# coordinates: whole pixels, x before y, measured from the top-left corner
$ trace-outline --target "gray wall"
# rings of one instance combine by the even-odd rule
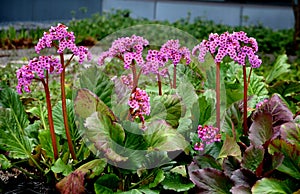
[[[116,9],[121,8],[131,9],[133,17],[144,17],[150,19],[174,21],[187,16],[189,11],[191,14],[191,18],[200,17],[204,19],[213,20],[217,23],[227,24],[232,26],[243,25],[253,25],[262,24],[274,29],[294,28],[294,17],[292,7],[286,6],[257,5],[230,3],[210,3],[190,1],[175,1],[153,0],[103,0],[103,10],[109,11],[112,7]]]
[[[102,11],[102,4],[101,0],[1,0],[0,11],[0,22],[23,21],[48,21],[67,20],[72,19],[72,12],[76,11],[75,18],[81,18],[89,16],[94,13]],[[83,13],[80,9],[84,7],[87,8],[87,13]]]
[[[191,12],[191,19],[198,17],[209,20],[214,20],[215,22],[234,26],[241,25],[256,25],[260,23],[268,27],[275,29],[293,28],[294,24],[294,19],[292,7],[286,6],[254,5],[246,4],[220,3],[210,3],[191,1],[141,0],[1,0],[0,11],[0,24],[17,21],[32,21],[36,22],[47,21],[62,21],[72,19],[72,11],[76,12],[75,18],[81,18],[90,16],[95,13],[100,13],[103,11],[109,11],[112,9],[128,9],[132,11],[131,17],[140,17],[157,20],[168,20],[172,22],[178,19],[185,17]],[[79,9],[83,7],[87,8],[87,13],[82,13]]]

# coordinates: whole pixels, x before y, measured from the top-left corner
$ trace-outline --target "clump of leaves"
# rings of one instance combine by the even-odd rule
[[[207,154],[195,157],[193,162],[189,165],[188,170],[191,181],[196,185],[199,192],[212,193],[266,193],[288,193],[299,192],[300,186],[299,182],[300,176],[300,160],[299,156],[300,152],[300,125],[294,122],[292,113],[287,107],[279,96],[274,94],[271,98],[258,106],[252,116],[252,123],[249,130],[248,140],[244,142],[236,142],[234,137],[226,136],[218,157],[215,158]]]

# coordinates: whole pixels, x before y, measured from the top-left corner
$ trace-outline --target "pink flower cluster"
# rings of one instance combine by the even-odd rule
[[[55,74],[60,74],[62,70],[62,66],[59,61],[59,60],[55,58],[52,56],[40,56],[39,58],[35,58],[31,60],[30,60],[28,65],[24,65],[19,69],[17,70],[16,75],[17,73],[18,84],[16,88],[17,88],[17,92],[21,94],[23,88],[25,92],[30,92],[30,88],[29,87],[32,81],[36,76],[40,79],[44,79],[44,72],[47,71],[51,74],[57,73]]]
[[[179,40],[169,40],[161,47],[160,52],[165,54],[166,55],[168,59],[172,60],[172,63],[175,65],[177,65],[180,61],[182,58],[186,60],[186,64],[188,64],[191,62],[190,53],[189,49],[185,47],[180,47]]]
[[[206,144],[210,144],[214,142],[218,142],[221,141],[221,136],[219,132],[219,129],[215,127],[208,125],[210,126],[205,125],[203,128],[202,125],[199,125],[198,128],[198,136],[201,140],[201,142],[194,145],[194,149],[196,150],[203,151]]]
[[[231,35],[228,31],[220,35],[211,33],[209,36],[208,40],[204,40],[198,45],[193,48],[192,53],[194,56],[199,49],[199,53],[198,57],[199,61],[204,62],[204,58],[207,52],[210,52],[214,57],[216,63],[221,62],[224,57],[228,55],[230,58],[241,65],[246,66],[246,56],[252,68],[259,68],[262,62],[255,53],[258,51],[258,47],[257,42],[254,38],[250,37],[250,39],[245,32],[241,31],[239,32],[233,32]]]
[[[129,69],[131,65],[133,60],[135,60],[138,65],[142,65],[144,62],[142,55],[142,52],[144,48],[145,45],[146,47],[149,43],[148,40],[147,40],[142,37],[134,35],[130,36],[132,37],[125,37],[119,38],[112,43],[112,45],[108,51],[103,52],[100,56],[98,60],[98,65],[103,65],[104,63],[105,58],[110,57],[116,57],[120,58],[125,61],[124,62],[124,67],[125,69]]]
[[[156,74],[160,74],[163,76],[164,76],[163,73],[164,72],[166,71],[160,71],[159,69],[164,67],[165,63],[169,60],[168,59],[167,55],[159,51],[155,50],[148,50],[148,53],[146,57],[146,61],[144,65],[142,66],[143,72],[143,74],[148,75],[146,74],[152,73]]]
[[[77,47],[75,43],[75,37],[73,32],[68,32],[67,29],[69,28],[62,24],[59,24],[55,27],[51,27],[49,31],[50,32],[44,32],[44,36],[40,39],[35,47],[35,51],[39,54],[41,50],[45,48],[49,48],[53,46],[57,46],[58,48],[57,52],[60,54],[64,52],[65,49],[68,49],[72,51],[74,55],[79,57],[79,61],[80,65],[84,61],[85,55],[89,61],[91,59],[91,55],[87,48],[82,46]],[[58,45],[55,45],[54,41],[58,41]]]
[[[150,98],[146,92],[146,91],[139,88],[135,88],[137,89],[133,92],[132,93],[128,102],[128,106],[129,105],[131,109],[130,112],[133,117],[133,118],[138,117],[142,120],[143,123],[144,119],[144,116],[142,115],[150,115]]]

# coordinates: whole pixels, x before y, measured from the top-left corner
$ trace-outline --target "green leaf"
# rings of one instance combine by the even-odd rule
[[[77,167],[76,171],[80,171],[86,174],[88,174],[87,178],[92,179],[96,176],[100,175],[104,170],[107,164],[107,160],[103,158],[104,159],[95,159],[84,164],[78,168]]]
[[[268,89],[271,94],[275,94],[276,93],[280,94],[284,97],[291,96],[293,94],[299,94],[300,92],[300,86],[299,81],[291,81],[287,80],[289,81],[281,81],[277,82],[273,85],[268,88]]]
[[[195,161],[196,161],[198,166],[203,169],[204,168],[212,168],[220,170],[222,170],[221,166],[220,165],[215,158],[209,155],[200,155],[195,157]]]
[[[280,134],[282,138],[295,145],[300,145],[300,125],[296,123],[292,122],[289,122],[282,125],[281,124],[280,130]]]
[[[42,147],[42,149],[46,151],[46,155],[49,157],[54,159],[54,155],[52,143],[51,138],[50,130],[40,130],[38,136],[39,141]],[[59,142],[59,138],[60,137],[56,136],[57,144],[58,148],[60,148]]]
[[[212,115],[212,111],[214,108],[214,104],[212,104],[212,101],[208,101],[205,96],[200,96],[198,100],[199,100],[199,108],[200,114],[199,119],[199,123],[203,125],[204,124],[207,122]]]
[[[190,179],[197,187],[199,193],[224,193],[229,194],[230,190],[233,185],[232,181],[225,175],[222,171],[211,168],[199,169],[196,164],[192,163],[188,168]]]
[[[14,113],[10,110],[12,109],[4,109],[0,108],[0,148],[8,152],[9,152],[9,156],[10,158],[21,159],[27,159],[31,157],[31,153],[33,150],[34,146],[33,139],[25,135],[23,130],[23,128],[21,132],[17,123],[16,124],[16,119]]]
[[[96,194],[97,193],[99,193],[99,188],[105,191],[104,193],[111,191],[113,191],[117,190],[119,183],[120,180],[118,176],[114,174],[104,174],[104,175],[98,178],[94,184]],[[104,189],[101,187],[105,187]]]
[[[282,181],[271,178],[263,178],[255,183],[251,190],[253,194],[259,194],[263,193],[274,194],[282,194],[293,193],[293,191],[296,191],[295,184],[292,184],[288,181],[290,180]]]
[[[124,194],[142,194],[144,193],[137,189],[133,189],[128,191],[123,192],[119,192],[117,193]]]
[[[272,115],[269,113],[258,113],[257,115],[256,113],[253,119],[253,122],[249,130],[249,138],[251,142],[254,146],[260,146],[264,144],[265,144],[266,141],[270,140],[273,135],[272,120]]]
[[[21,132],[26,128],[29,123],[28,117],[26,113],[23,105],[20,99],[19,100],[19,95],[5,84],[2,81],[0,84],[0,107],[2,106],[3,108],[8,109],[10,110],[13,120],[17,128],[15,128]]]
[[[281,153],[284,155],[284,159],[282,163],[277,169],[278,170],[291,176],[297,179],[300,179],[300,156],[299,158],[300,152],[300,148],[299,144],[294,145],[289,143],[282,139],[274,139],[270,144],[268,149],[271,154],[274,154],[274,152]]]
[[[60,100],[53,108],[52,112],[53,114],[53,121],[56,134],[62,135],[61,136],[65,139],[67,139],[66,134],[64,123],[63,115],[62,110],[62,103]],[[74,107],[73,108],[74,102],[69,99],[66,100],[67,112],[69,128],[72,140],[75,141],[80,138],[80,135],[77,129],[76,128],[75,122]]]
[[[236,140],[232,137],[226,134],[226,137],[224,143],[222,147],[219,155],[218,158],[223,159],[229,156],[232,156],[238,158],[236,159],[241,159],[242,156],[240,148],[236,142]]]
[[[55,173],[61,173],[65,176],[69,175],[72,171],[73,171],[71,166],[70,165],[66,165],[61,159],[60,157],[58,160],[56,160],[54,164],[51,168],[51,170]]]
[[[165,178],[162,182],[163,188],[166,190],[172,190],[178,192],[188,191],[189,190],[195,186],[191,181],[183,177],[179,174],[171,173],[166,173],[166,177]]]
[[[286,54],[283,54],[278,56],[275,63],[272,67],[271,71],[269,71],[268,75],[266,77],[266,83],[270,83],[274,80],[280,76],[289,72],[290,70],[290,64],[287,63],[288,58]]]
[[[163,121],[153,121],[153,122],[149,124],[147,129],[146,129],[144,137],[147,144],[149,150],[167,151],[171,151],[186,150],[187,147],[188,149],[189,144],[185,139],[185,138],[169,125]]]
[[[86,128],[84,134],[94,145],[98,150],[104,153],[107,158],[111,160],[116,162],[125,161],[129,158],[125,157],[124,157],[117,153],[118,144],[123,144],[122,142],[124,141],[125,135],[124,131],[121,125],[117,123],[112,123],[110,119],[108,117],[100,115],[96,112],[86,119],[85,126]]]
[[[120,155],[115,151],[120,151],[120,145],[123,145],[125,138],[125,134],[124,130],[121,125],[117,123],[117,119],[110,109],[95,95],[87,89],[80,89],[77,94],[75,101],[75,111],[78,116],[84,120],[84,129],[82,129],[84,137],[86,137],[90,142],[94,144],[95,148],[100,151],[109,159],[116,162],[125,161],[128,159]]]
[[[81,88],[85,88],[88,89],[94,93],[109,107],[111,107],[111,97],[114,84],[113,83],[106,74],[103,73],[97,66],[93,66],[84,71],[79,77],[80,81],[80,84]]]
[[[158,186],[158,184],[162,182],[165,178],[164,171],[160,169],[159,168],[156,174],[155,179],[149,184],[149,188],[153,188],[157,186]]]
[[[261,146],[254,146],[252,145],[246,149],[244,153],[241,165],[244,168],[251,170],[252,172],[256,172],[256,171],[261,163],[263,162],[264,156],[264,148]]]
[[[0,154],[0,169],[5,170],[12,167],[10,160],[9,160],[4,156],[6,155]]]
[[[175,95],[165,95],[161,96],[158,96],[154,97],[153,102],[153,107],[151,110],[151,117],[150,121],[161,119],[165,120],[166,122],[172,126],[172,127],[177,128],[179,124],[179,118],[180,120],[182,114],[184,114],[183,111],[183,105],[181,101],[179,96]]]

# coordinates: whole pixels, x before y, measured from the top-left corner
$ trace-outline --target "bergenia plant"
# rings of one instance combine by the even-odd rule
[[[50,28],[49,32],[45,32],[42,38],[40,39],[35,47],[35,51],[39,54],[42,49],[47,48],[53,47],[57,49],[57,53],[61,57],[57,58],[54,56],[41,56],[37,58],[30,60],[28,65],[22,66],[17,72],[18,83],[17,88],[18,93],[26,92],[30,92],[30,86],[33,80],[41,81],[44,87],[46,98],[47,108],[48,112],[49,128],[50,128],[54,157],[56,160],[58,157],[58,153],[54,128],[52,112],[51,97],[49,87],[49,74],[60,74],[61,95],[64,124],[69,148],[73,159],[76,159],[76,155],[74,150],[68,125],[68,121],[66,103],[65,80],[65,72],[66,68],[70,63],[76,55],[79,59],[78,63],[82,64],[86,56],[89,61],[91,59],[91,55],[86,47],[81,46],[77,47],[75,43],[75,36],[73,32],[67,32],[68,27],[62,24],[58,24],[57,26]],[[64,53],[66,49],[70,50],[73,54],[71,56],[66,62],[64,58]]]
[[[256,39],[247,36],[245,32],[241,31],[239,32],[234,32],[232,33],[226,32],[220,35],[214,33],[210,34],[208,40],[204,40],[198,45],[193,48],[192,54],[195,55],[198,50],[199,50],[198,58],[200,62],[204,62],[206,53],[210,53],[213,57],[216,64],[216,127],[220,129],[220,73],[220,64],[224,58],[224,57],[228,56],[234,61],[243,66],[244,91],[243,108],[243,125],[245,136],[248,132],[247,121],[247,99],[248,81],[246,71],[246,66],[249,62],[251,69],[260,67],[262,62],[256,53],[258,50],[258,45]]]
[[[190,53],[189,49],[186,47],[180,47],[179,40],[168,40],[165,44],[164,43],[160,49],[161,50],[148,50],[148,55],[147,53],[146,61],[142,68],[143,68],[143,74],[147,74],[152,73],[156,75],[157,77],[158,86],[159,90],[159,95],[162,95],[161,77],[166,77],[170,74],[168,74],[168,69],[165,65],[169,60],[174,66],[173,79],[173,83],[170,83],[171,88],[177,89],[176,88],[176,67],[180,62],[183,59],[187,65],[191,63]]]

